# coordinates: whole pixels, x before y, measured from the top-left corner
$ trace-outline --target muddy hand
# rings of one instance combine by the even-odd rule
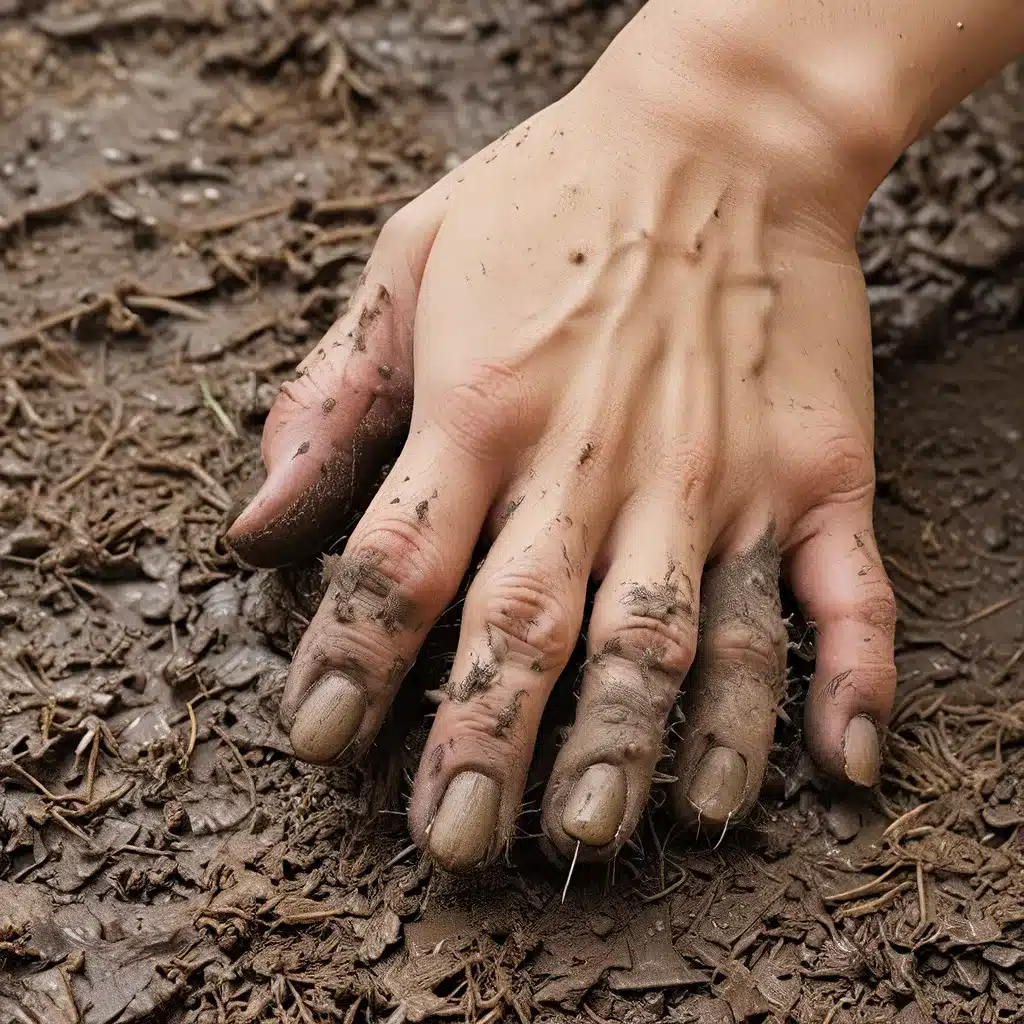
[[[872,380],[865,293],[852,242],[861,210],[885,165],[861,134],[827,130],[806,105],[774,92],[770,115],[752,124],[741,92],[723,104],[723,84],[694,89],[685,116],[630,66],[628,52],[655,49],[642,14],[576,91],[505,136],[408,207],[384,233],[352,312],[328,333],[274,407],[263,442],[269,481],[232,530],[233,542],[255,561],[275,561],[294,542],[315,543],[347,500],[355,471],[401,424],[416,377],[408,441],[342,554],[328,562],[332,583],[294,658],[281,710],[297,755],[319,763],[359,755],[371,743],[429,629],[455,594],[482,533],[495,540],[466,597],[458,649],[416,778],[410,814],[413,835],[444,867],[467,870],[496,856],[513,830],[543,708],[581,629],[588,579],[600,579],[587,637],[590,651],[574,724],[560,752],[543,801],[543,829],[554,849],[589,859],[610,858],[630,836],[645,806],[669,711],[682,689],[688,718],[678,746],[674,804],[684,819],[723,827],[750,809],[761,786],[785,664],[778,588],[780,565],[817,628],[818,663],[806,720],[807,744],[820,765],[839,779],[870,786],[879,776],[879,734],[893,697],[893,599],[872,537]]]

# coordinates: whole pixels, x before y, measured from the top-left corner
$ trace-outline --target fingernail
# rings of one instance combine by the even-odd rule
[[[705,754],[699,764],[688,791],[688,798],[704,819],[714,823],[726,823],[731,816],[736,813],[742,802],[747,780],[746,760],[737,752],[731,748],[715,746]]]
[[[843,741],[845,772],[850,781],[861,786],[870,787],[878,783],[880,776],[880,756],[878,731],[873,721],[865,715],[856,715],[848,724]]]
[[[339,756],[349,745],[358,731],[365,713],[366,703],[362,690],[344,676],[332,673],[316,683],[299,708],[290,731],[290,739],[296,754],[304,760],[316,763],[330,762]]]
[[[488,855],[497,825],[500,797],[499,785],[489,777],[473,771],[457,774],[450,782],[431,826],[429,838],[430,851],[437,863],[451,871],[467,870],[483,862]]]
[[[610,764],[600,763],[589,767],[578,780],[570,794],[563,811],[562,824],[565,832],[573,838],[591,846],[600,847],[609,843],[614,839],[622,820],[626,798],[626,779],[621,769]]]

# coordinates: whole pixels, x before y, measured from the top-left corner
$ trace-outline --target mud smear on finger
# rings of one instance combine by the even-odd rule
[[[232,537],[231,546],[248,564],[259,566],[280,566],[309,560],[325,549],[329,549],[361,516],[386,473],[388,465],[397,457],[406,439],[411,409],[411,399],[396,406],[395,401],[376,398],[360,422],[349,444],[335,452],[321,464],[315,481],[300,493],[288,507],[259,529]]]

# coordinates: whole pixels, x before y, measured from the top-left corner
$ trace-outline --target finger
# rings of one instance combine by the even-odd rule
[[[834,506],[819,513],[811,535],[793,552],[788,569],[791,586],[816,630],[816,667],[805,710],[805,741],[819,766],[837,778],[863,786],[873,786],[880,778],[880,731],[888,720],[895,691],[894,639],[896,616],[895,600],[876,546],[871,519],[871,505],[870,498],[853,506]]]
[[[442,430],[424,427],[406,447],[340,556],[324,560],[330,586],[295,654],[279,712],[296,754],[305,760],[322,763],[357,756],[372,742],[399,686],[428,632],[456,592],[466,571],[497,482],[497,470],[470,457],[449,442]]]
[[[227,540],[247,562],[259,565],[278,565],[322,551],[330,535],[341,528],[354,496],[366,490],[399,444],[410,415],[412,399],[412,330],[419,285],[445,206],[439,184],[387,221],[349,308],[300,365],[297,378],[283,384],[264,427],[262,452],[268,478],[228,531]]]
[[[787,646],[779,595],[779,554],[773,527],[739,554],[728,555],[706,572],[701,589],[701,640],[682,704],[684,720],[676,748],[676,781],[669,791],[677,817],[687,824],[723,827],[746,814],[753,806],[760,791],[773,738],[777,707],[784,688]]]
[[[701,562],[673,507],[653,509],[649,506],[619,519],[610,566],[594,600],[588,636],[588,656],[574,724],[558,755],[544,798],[542,823],[546,837],[567,858],[575,855],[578,842],[580,859],[607,860],[629,839],[646,805],[652,778],[662,751],[666,719],[692,661],[697,637],[697,599]]]
[[[490,860],[503,847],[516,819],[540,719],[549,693],[572,652],[579,631],[590,568],[586,526],[581,516],[559,509],[557,485],[546,489],[547,499],[527,509],[525,501],[497,539],[466,597],[460,641],[445,702],[438,709],[418,771],[410,811],[410,824],[415,841],[428,848],[436,861],[451,871],[467,870]]]

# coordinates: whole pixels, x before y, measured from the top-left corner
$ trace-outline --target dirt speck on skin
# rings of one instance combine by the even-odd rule
[[[329,585],[328,598],[333,600],[338,620],[344,622],[356,621],[362,618],[378,621],[390,635],[408,626],[414,609],[396,583],[379,569],[380,557],[371,554],[364,556],[325,556],[323,560],[323,579]]]
[[[526,690],[521,689],[516,691],[507,704],[501,709],[496,718],[493,733],[495,737],[501,737],[515,722],[519,715],[522,699],[526,694]]]
[[[496,661],[492,659],[486,663],[478,659],[474,659],[470,669],[461,680],[451,679],[445,688],[447,696],[454,701],[462,703],[489,689],[499,673],[499,667]]]
[[[289,659],[323,592],[317,558],[347,534],[401,444],[412,397],[378,395],[349,450],[328,457],[310,488],[265,530],[235,543],[250,564],[290,557],[286,572],[243,569],[221,541],[235,507],[260,481],[259,435],[280,381],[289,377],[355,293],[376,232],[402,200],[442,176],[449,153],[468,154],[571,88],[638,3],[497,5],[468,0],[341,5],[320,0],[222,4],[0,3],[0,113],[5,138],[0,190],[0,658],[0,1019],[64,1024],[403,1020],[679,1022],[786,1020],[858,1024],[1011,1020],[1024,1002],[1022,987],[1024,624],[1014,598],[1024,578],[1024,482],[1020,479],[1022,319],[1017,201],[1022,187],[1020,68],[1012,68],[912,147],[871,201],[859,238],[876,339],[879,543],[899,600],[899,687],[882,782],[870,800],[838,803],[801,752],[799,729],[781,720],[759,812],[736,833],[684,842],[655,804],[613,874],[578,864],[563,906],[564,873],[538,857],[536,800],[572,705],[578,658],[555,689],[509,859],[469,882],[444,876],[410,847],[404,813],[431,706],[420,695],[450,662],[459,632],[457,605],[430,636],[366,765],[322,770],[297,762],[276,717]],[[327,558],[326,578],[350,587],[351,614],[407,622],[385,581]],[[806,625],[794,613],[784,715],[796,724],[812,655]],[[378,356],[380,380],[407,381],[405,368]],[[388,679],[395,687],[409,666],[396,658]],[[481,91],[480,60],[496,70]]]

